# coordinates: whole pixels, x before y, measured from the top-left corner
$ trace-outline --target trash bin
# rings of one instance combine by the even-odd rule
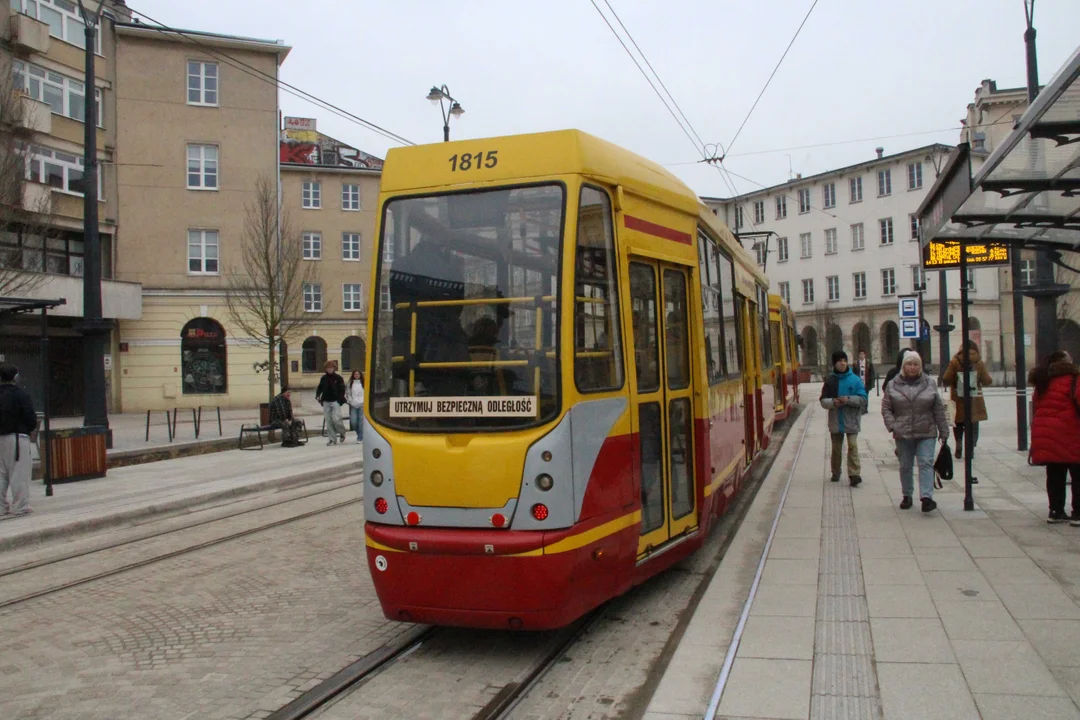
[[[260,403],[259,408],[259,424],[263,426],[270,424],[269,403]]]
[[[47,435],[42,431],[44,438],[48,443],[50,454],[50,473],[53,482],[66,482],[104,477],[107,470],[107,458],[106,451],[108,430],[100,427],[75,427],[48,431]]]

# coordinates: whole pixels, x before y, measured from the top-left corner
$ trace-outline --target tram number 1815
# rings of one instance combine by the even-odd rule
[[[481,151],[474,154],[464,153],[459,155],[455,154],[449,160],[452,167],[452,172],[461,171],[467,171],[471,169],[493,168],[498,164],[497,154],[497,150]]]

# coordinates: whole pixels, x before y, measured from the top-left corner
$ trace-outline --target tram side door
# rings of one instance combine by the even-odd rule
[[[630,294],[634,356],[636,365],[632,423],[639,439],[637,472],[640,482],[642,523],[638,551],[639,557],[696,527],[693,432],[694,426],[688,302],[689,273],[686,268],[634,257],[629,264]]]
[[[748,465],[755,457],[760,436],[758,429],[761,419],[760,399],[757,391],[760,380],[761,362],[758,347],[758,334],[756,315],[756,304],[737,294],[736,296],[737,310],[741,320],[744,334],[744,345],[746,349],[743,367],[743,386],[745,410],[745,439],[746,461]]]

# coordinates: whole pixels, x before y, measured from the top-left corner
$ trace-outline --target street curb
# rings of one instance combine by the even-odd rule
[[[222,437],[216,440],[204,441],[199,441],[159,448],[143,450],[128,450],[107,454],[107,469],[112,469],[199,455],[225,451],[237,448],[237,439]]]
[[[33,530],[0,539],[0,553],[18,549],[60,538],[69,539],[160,515],[192,510],[200,506],[238,498],[267,490],[286,489],[343,479],[363,471],[362,460],[347,465],[253,483],[222,490],[129,509],[107,515],[77,521],[63,525]]]

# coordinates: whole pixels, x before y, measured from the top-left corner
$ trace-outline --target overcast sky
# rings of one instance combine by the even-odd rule
[[[282,79],[419,144],[441,141],[442,117],[424,98],[431,85],[445,83],[467,112],[451,124],[452,140],[578,127],[667,166],[701,195],[731,195],[718,171],[693,162],[699,155],[588,0],[394,0],[184,0],[128,0],[132,9],[173,27],[283,40],[293,48],[282,69]],[[730,171],[767,185],[785,181],[791,172],[810,174],[872,158],[879,144],[888,154],[935,142],[958,143],[958,125],[982,78],[996,79],[1000,88],[1026,84],[1023,0],[820,0],[725,162]],[[705,142],[729,144],[813,0],[608,0]],[[1080,33],[1080,0],[1036,0],[1040,81],[1046,82],[1075,50]],[[366,129],[282,92],[284,114],[318,118],[319,130],[381,158],[393,143]],[[802,149],[786,148],[902,134],[891,138]],[[758,186],[735,177],[739,194]],[[596,1],[618,29],[603,0]]]

